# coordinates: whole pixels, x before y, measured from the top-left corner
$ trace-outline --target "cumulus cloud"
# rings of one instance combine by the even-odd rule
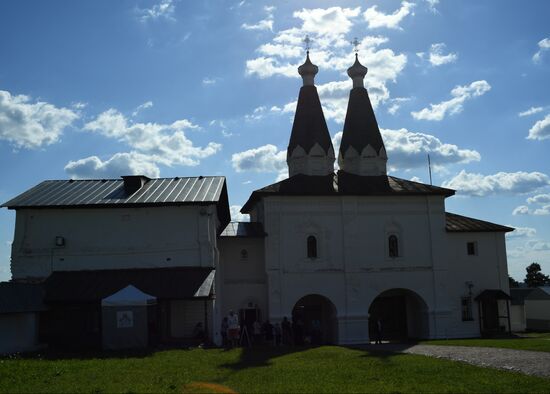
[[[233,168],[238,172],[252,171],[255,172],[280,172],[286,170],[286,151],[283,150],[279,151],[277,147],[271,144],[266,145],[233,154],[231,160]]]
[[[453,115],[462,112],[464,102],[475,97],[481,96],[490,90],[492,88],[486,80],[473,81],[470,85],[460,86],[456,86],[451,92],[452,99],[436,104],[430,104],[430,108],[425,108],[416,112],[411,112],[411,115],[418,120],[442,121],[447,115]]]
[[[237,205],[231,205],[230,208],[231,219],[232,221],[245,222],[249,222],[251,217],[247,214],[242,214],[240,211],[242,207],[243,206]]]
[[[539,63],[541,60],[544,53],[550,49],[550,38],[545,38],[538,42],[538,44],[539,50],[534,54],[532,59],[535,63]]]
[[[450,180],[443,183],[443,187],[455,189],[461,194],[473,196],[482,196],[505,193],[508,194],[516,194],[527,193],[535,191],[550,184],[550,178],[545,174],[538,172],[515,172],[513,173],[501,172],[491,175],[487,175],[472,173],[468,173],[463,170]]]
[[[530,240],[526,242],[526,248],[535,251],[549,251],[550,249],[550,243],[538,239],[534,240]]]
[[[398,130],[384,129],[380,129],[382,134],[389,159],[388,162],[389,166],[392,171],[401,170],[405,170],[427,166],[427,156],[429,153],[434,169],[440,170],[447,165],[480,161],[481,155],[475,150],[462,149],[453,144],[444,143],[434,136],[428,134],[409,131],[403,128]],[[342,131],[335,134],[332,140],[335,151],[338,153],[342,135]]]
[[[427,59],[433,67],[438,66],[450,63],[456,62],[459,56],[455,53],[450,53],[444,54],[446,47],[445,43],[436,43],[431,45],[429,52],[427,55],[423,52],[417,53],[417,56],[422,59]]]
[[[390,14],[386,14],[377,10],[377,5],[372,6],[366,10],[363,14],[364,19],[368,22],[368,27],[372,29],[375,28],[383,28],[396,29],[403,30],[399,25],[406,16],[410,14],[415,5],[414,3],[403,1],[400,8]]]
[[[550,215],[550,204],[546,205],[545,205],[540,208],[535,209],[533,212],[534,215],[544,216],[545,215]]]
[[[412,100],[408,97],[398,97],[389,100],[390,105],[389,106],[387,110],[389,114],[393,115],[397,114],[397,113],[401,107],[401,104]]]
[[[439,4],[440,0],[425,0],[428,5],[429,10],[434,13],[438,13],[437,12],[436,6]]]
[[[544,140],[550,138],[550,113],[543,119],[538,121],[533,125],[529,131],[529,135],[528,135],[527,139],[540,140]]]
[[[506,233],[506,237],[509,238],[516,238],[531,237],[535,236],[537,232],[535,228],[527,227],[517,227],[510,225],[506,225],[509,227],[515,228],[515,230],[511,232]]]
[[[117,153],[107,160],[103,161],[98,156],[93,156],[75,161],[70,161],[64,168],[67,174],[73,179],[108,178],[117,178],[123,175],[145,175],[154,178],[159,177],[160,173],[159,169],[149,156],[134,152],[128,153]]]
[[[521,117],[529,116],[543,111],[545,109],[542,107],[531,107],[529,109],[519,113],[518,116]]]
[[[29,96],[23,95],[12,95],[7,91],[0,90],[0,140],[4,140],[11,144],[15,148],[37,149],[43,146],[52,144],[58,141],[64,129],[69,126],[80,117],[78,113],[67,108],[59,108],[49,103],[42,101],[37,101],[33,102]]]
[[[525,215],[529,214],[529,207],[525,205],[522,205],[515,208],[512,213],[514,215]]]
[[[243,23],[240,27],[246,30],[266,30],[273,31],[273,12],[276,8],[273,6],[265,6],[264,9],[267,13],[267,17],[254,24]]]
[[[200,160],[216,153],[221,149],[221,144],[210,142],[206,147],[198,147],[193,145],[192,141],[187,138],[185,131],[199,128],[187,119],[178,120],[170,124],[146,123],[132,123],[121,113],[114,109],[109,109],[98,116],[92,121],[85,124],[83,130],[98,133],[125,143],[137,152],[149,155],[155,163],[171,166],[175,164],[189,166],[195,166],[199,164]]]
[[[550,203],[550,193],[548,194],[539,194],[532,197],[527,198],[527,203],[532,204],[539,204]]]

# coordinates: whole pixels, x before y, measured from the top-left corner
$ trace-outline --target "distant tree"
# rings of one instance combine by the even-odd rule
[[[546,285],[550,284],[550,278],[548,275],[544,275],[541,271],[541,266],[537,263],[534,262],[525,268],[527,272],[524,281],[528,287],[537,287]]]
[[[513,277],[509,276],[509,287],[512,288],[516,288],[520,286],[518,285],[520,285],[518,281],[516,281]]]

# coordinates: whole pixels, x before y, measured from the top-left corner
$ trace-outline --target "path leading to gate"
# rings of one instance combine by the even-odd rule
[[[498,348],[454,346],[421,345],[393,344],[382,344],[380,345],[365,345],[360,347],[361,349],[374,352],[389,352],[415,354],[460,361],[479,366],[485,367],[489,367],[543,377],[550,378],[550,353],[546,352],[541,352]]]

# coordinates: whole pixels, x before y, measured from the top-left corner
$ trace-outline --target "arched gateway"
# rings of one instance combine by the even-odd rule
[[[429,338],[428,306],[422,298],[416,293],[407,289],[391,289],[381,293],[374,299],[369,308],[369,338],[372,340],[376,338],[377,326],[377,322],[380,321],[383,340],[402,340],[424,338]]]
[[[330,344],[337,343],[338,335],[337,310],[334,304],[327,298],[320,295],[315,294],[302,297],[295,305],[292,312],[293,325],[298,328],[294,330],[295,342],[299,344],[304,341],[308,340],[315,344]]]

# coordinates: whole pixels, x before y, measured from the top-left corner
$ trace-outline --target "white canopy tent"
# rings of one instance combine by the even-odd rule
[[[107,297],[102,300],[102,334],[103,348],[108,349],[135,348],[147,347],[149,343],[149,307],[156,304],[156,297],[147,294],[132,285],[128,286]]]
[[[102,300],[102,306],[112,307],[119,306],[145,306],[149,305],[156,304],[156,297],[155,297],[143,292],[137,288],[132,285],[128,285],[128,286],[111,295],[107,297]]]

